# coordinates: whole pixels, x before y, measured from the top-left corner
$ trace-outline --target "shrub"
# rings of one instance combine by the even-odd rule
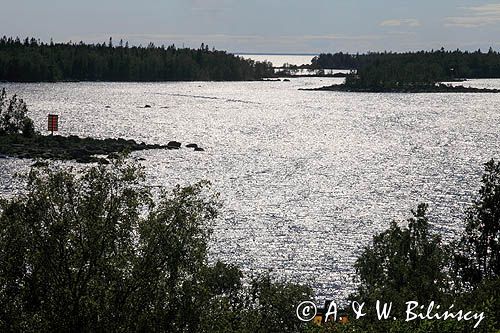
[[[373,245],[366,248],[357,261],[355,265],[360,282],[356,298],[375,304],[375,300],[392,301],[398,310],[403,309],[406,301],[413,300],[423,303],[433,300],[438,301],[443,298],[443,292],[446,288],[446,276],[444,270],[446,255],[439,236],[430,232],[428,219],[426,215],[427,205],[421,203],[416,211],[412,211],[413,217],[408,220],[408,227],[400,227],[396,222],[392,223],[389,229],[373,238]]]
[[[479,197],[469,209],[466,216],[464,232],[458,244],[456,244],[457,249],[455,258],[458,274],[461,276],[465,286],[472,287],[476,286],[484,280],[492,280],[500,278],[500,162],[490,161],[485,164],[485,169],[482,178],[482,185],[479,193]]]
[[[311,291],[307,288],[274,283],[269,280],[258,280],[243,287],[241,271],[236,267],[218,262],[214,265],[207,264],[207,249],[214,219],[217,215],[218,200],[204,182],[162,193],[158,202],[153,201],[151,192],[143,186],[143,172],[136,166],[119,160],[108,166],[100,165],[92,167],[78,175],[70,170],[53,170],[47,167],[32,169],[27,177],[27,193],[0,203],[0,327],[0,331],[45,332],[212,332],[228,331],[253,332],[257,325],[260,332],[293,332],[301,325],[294,323],[294,308],[296,301],[310,298]],[[259,296],[251,297],[250,293],[255,290]]]
[[[35,134],[34,123],[27,115],[28,110],[25,102],[14,94],[8,101],[5,89],[0,92],[0,135],[5,135],[23,133],[21,134],[29,138]]]

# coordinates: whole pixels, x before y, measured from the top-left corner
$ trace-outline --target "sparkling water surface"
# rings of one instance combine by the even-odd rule
[[[223,205],[211,244],[211,260],[219,259],[240,265],[244,270],[270,271],[277,276],[293,281],[313,284],[319,296],[344,297],[353,289],[353,263],[364,247],[369,244],[374,234],[387,228],[392,220],[404,220],[419,202],[429,202],[432,228],[448,240],[454,238],[460,230],[464,211],[478,192],[483,163],[500,155],[500,94],[371,94],[297,90],[343,82],[332,78],[297,78],[287,82],[223,82],[0,84],[10,93],[16,93],[25,99],[38,128],[45,131],[47,113],[60,114],[60,135],[76,135],[100,138],[119,137],[152,143],[166,144],[170,140],[199,144],[206,152],[184,148],[177,151],[155,150],[133,153],[142,159],[147,172],[147,185],[170,188],[177,184],[186,185],[202,179],[210,180],[215,190],[220,193]],[[0,159],[0,195],[9,196],[19,191],[19,181],[13,181],[13,173],[27,170],[32,160]],[[500,80],[470,80],[467,85],[500,88]]]

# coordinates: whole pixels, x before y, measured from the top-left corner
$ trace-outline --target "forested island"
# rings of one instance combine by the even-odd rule
[[[23,42],[18,38],[8,38],[4,36],[0,41],[0,81],[19,82],[93,81],[205,81],[223,81],[256,80],[275,75],[271,63],[266,62],[257,62],[230,54],[224,51],[210,50],[208,46],[203,44],[197,49],[179,48],[174,45],[166,46],[156,46],[151,42],[147,47],[137,46],[129,46],[127,42],[120,41],[116,46],[111,38],[108,43],[97,44],[73,43],[45,43],[33,38],[26,38]]]
[[[345,84],[319,88],[314,90],[323,90],[357,92],[392,92],[415,93],[450,92],[465,92],[482,93],[487,92],[498,93],[500,90],[494,89],[482,89],[460,86],[445,85],[441,82],[460,81],[471,78],[500,78],[500,54],[491,50],[486,54],[479,51],[473,53],[457,51],[449,52],[443,50],[427,52],[391,53],[371,53],[362,55],[336,54],[322,54],[312,60],[312,68],[348,68],[353,70],[346,77]]]
[[[405,67],[422,67],[426,69],[431,69],[433,75],[437,76],[440,81],[448,81],[456,79],[469,78],[500,78],[500,54],[491,48],[486,54],[480,50],[472,52],[458,50],[452,51],[447,51],[443,49],[437,50],[401,53],[387,52],[371,52],[364,54],[352,54],[340,52],[335,54],[327,53],[321,54],[313,58],[309,67],[313,69],[338,69],[359,70],[369,65],[380,63],[390,63],[395,67],[407,70]]]

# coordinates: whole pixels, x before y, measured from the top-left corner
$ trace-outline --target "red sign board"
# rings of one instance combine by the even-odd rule
[[[50,114],[48,116],[48,131],[55,132],[53,131],[58,131],[58,115]]]

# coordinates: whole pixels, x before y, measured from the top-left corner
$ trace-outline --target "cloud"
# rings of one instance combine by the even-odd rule
[[[444,25],[448,27],[475,28],[484,26],[488,25],[492,25],[500,23],[500,4],[485,4],[485,5],[469,7],[461,7],[462,10],[466,11],[466,15],[457,17],[446,17]]]
[[[485,5],[470,7],[463,7],[463,9],[469,10],[478,14],[479,15],[485,15],[500,14],[500,4],[485,4]]]
[[[393,19],[382,21],[379,25],[383,27],[399,27],[403,26],[410,27],[417,27],[421,25],[419,20],[412,18],[408,19]]]

